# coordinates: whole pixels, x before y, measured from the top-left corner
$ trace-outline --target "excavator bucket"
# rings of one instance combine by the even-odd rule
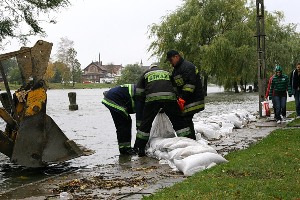
[[[50,55],[52,44],[44,41],[39,40],[33,48],[23,47],[18,51],[12,52],[6,54],[0,55],[0,69],[5,85],[7,93],[1,93],[0,99],[4,108],[0,108],[0,116],[7,124],[4,132],[0,130],[0,152],[10,157],[11,162],[28,167],[43,167],[52,164],[59,163],[84,155],[88,155],[87,149],[80,147],[73,141],[69,139],[57,125],[51,117],[46,114],[47,93],[46,95],[47,88],[43,77],[46,72]],[[23,83],[20,89],[17,90],[12,97],[8,85],[1,61],[11,57],[15,57],[19,66]]]
[[[39,167],[46,166],[53,163],[60,163],[83,155],[83,151],[76,145],[74,141],[68,139],[62,131],[53,120],[53,119],[44,113],[39,113],[39,114],[26,118],[21,122],[18,133],[15,143],[11,159],[12,162],[23,166],[32,167]]]

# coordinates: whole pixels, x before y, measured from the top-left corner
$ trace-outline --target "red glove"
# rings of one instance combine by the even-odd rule
[[[185,100],[179,97],[177,101],[177,102],[179,106],[181,111],[185,110],[184,109]]]

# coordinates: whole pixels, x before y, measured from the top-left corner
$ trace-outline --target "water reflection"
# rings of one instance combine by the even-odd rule
[[[1,178],[0,180],[1,190],[6,190],[12,188],[17,187],[21,185],[30,183],[44,179],[51,176],[73,171],[77,170],[78,168],[70,165],[70,163],[64,163],[41,168],[28,168],[17,165],[15,165],[10,163],[8,164],[1,164],[0,166],[0,170]]]

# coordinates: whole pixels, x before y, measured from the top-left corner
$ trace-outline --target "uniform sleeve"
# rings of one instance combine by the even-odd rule
[[[182,76],[184,83],[182,90],[182,97],[184,100],[188,100],[191,96],[192,93],[194,92],[196,84],[196,75],[198,70],[197,69],[195,66],[189,66],[188,68],[187,66],[183,72]]]
[[[136,117],[136,128],[138,129],[141,123],[143,115],[144,105],[145,104],[144,101],[136,100],[135,101]]]
[[[144,73],[140,78],[136,86],[136,99],[137,101],[141,101],[144,102],[145,100],[145,82]]]

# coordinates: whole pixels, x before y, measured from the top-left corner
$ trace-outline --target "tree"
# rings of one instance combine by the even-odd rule
[[[54,65],[52,62],[49,62],[48,65],[46,72],[44,76],[44,80],[47,82],[48,82],[53,78],[55,74]]]
[[[20,69],[19,69],[17,61],[15,58],[10,58],[12,59],[9,59],[2,61],[2,66],[4,67],[4,71],[6,76],[9,83],[13,83],[22,84],[22,81]]]
[[[205,1],[193,0],[186,0],[182,7],[177,10],[163,19],[161,25],[153,25],[150,29],[150,38],[153,37],[158,38],[150,46],[148,50],[160,55],[164,58],[165,53],[170,49],[176,49],[180,51],[186,59],[191,61],[202,71],[202,75],[204,75],[204,82],[206,85],[209,75],[216,76],[220,74],[219,71],[224,73],[225,69],[229,67],[233,69],[237,68],[240,62],[233,62],[232,56],[235,56],[235,61],[243,59],[236,59],[236,57],[241,55],[237,52],[233,55],[229,54],[236,48],[242,47],[238,51],[248,51],[243,42],[244,42],[243,36],[249,36],[250,31],[247,28],[243,22],[244,22],[247,16],[246,0],[230,0],[226,1],[218,0],[209,0]],[[221,57],[227,60],[219,60],[219,62],[210,58],[207,59],[206,54],[210,49],[213,55]],[[217,79],[221,78],[226,79],[222,82],[232,82],[231,86],[240,78],[232,76],[232,80],[228,81],[226,80],[228,77],[217,77]],[[215,39],[215,49],[210,48]],[[239,30],[245,30],[242,35]],[[227,63],[226,61],[232,61],[231,63]],[[228,52],[224,52],[224,48]],[[226,56],[231,55],[231,58]]]
[[[51,82],[67,84],[71,79],[70,74],[70,68],[68,68],[66,64],[62,62],[57,61],[53,63],[54,67],[54,71],[55,71],[53,78],[52,77]]]
[[[171,49],[176,49],[188,60],[192,61],[199,69],[204,77],[204,88],[206,88],[208,77],[216,77],[217,83],[229,89],[235,88],[235,92],[239,92],[238,87],[239,82],[243,84],[257,81],[257,63],[256,40],[256,8],[253,3],[248,4],[247,0],[185,0],[183,5],[174,12],[163,17],[161,23],[150,26],[149,33],[149,38],[154,40],[147,50],[152,52],[152,56],[161,57],[161,66],[167,51]],[[269,13],[266,16],[266,35],[270,31],[270,36],[267,36],[267,51],[266,56],[270,55],[269,60],[267,58],[267,63],[277,62],[288,66],[299,57],[299,47],[295,47],[299,42],[299,35],[295,31],[295,25],[281,25],[282,15],[273,15]]]
[[[76,58],[77,54],[76,50],[73,48],[69,48],[67,52],[67,59],[66,61],[70,68],[72,84],[74,88],[75,84],[75,82],[76,82],[80,81],[81,77],[81,69],[80,67],[81,65]]]
[[[122,72],[121,76],[117,81],[117,85],[129,83],[132,84],[137,83],[140,77],[142,76],[143,72],[142,68],[137,64],[128,64],[130,65],[126,65],[124,70]]]
[[[42,34],[46,34],[41,26],[41,22],[56,23],[56,21],[48,15],[51,11],[57,11],[59,8],[66,7],[70,4],[69,0],[25,0],[8,0],[6,1],[0,1],[0,8],[1,12],[0,17],[0,47],[2,47],[3,40],[9,38],[18,38],[24,45],[27,41],[28,36]]]
[[[81,75],[82,71],[81,69],[81,65],[76,57],[77,56],[77,52],[74,47],[74,42],[70,40],[66,37],[63,38],[62,37],[59,43],[58,48],[56,55],[58,62],[63,63],[64,63],[67,68],[69,68],[69,73],[71,73],[67,76],[66,74],[65,77],[64,82],[67,83],[72,82],[73,87],[75,84],[75,82],[80,82],[81,80]],[[63,73],[67,73],[66,69]]]

